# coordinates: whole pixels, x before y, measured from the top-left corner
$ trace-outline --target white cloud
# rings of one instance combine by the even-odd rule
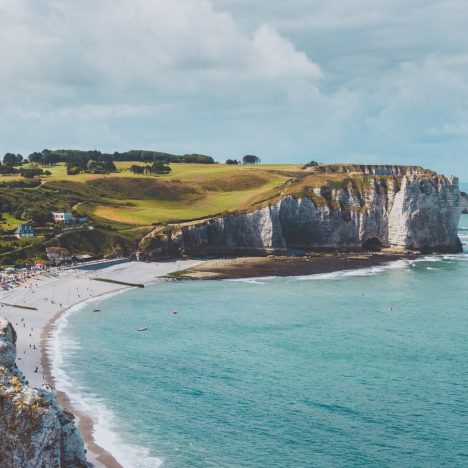
[[[170,151],[205,151],[222,159],[247,152],[257,153],[266,161],[303,161],[311,159],[334,161],[355,159],[423,164],[445,172],[459,172],[468,148],[468,57],[466,53],[468,4],[465,0],[416,0],[409,2],[402,0],[329,0],[159,0],[0,0],[0,151],[27,151],[49,146],[95,147],[110,150],[144,146]]]

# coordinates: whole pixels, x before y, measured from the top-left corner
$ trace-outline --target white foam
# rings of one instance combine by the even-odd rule
[[[410,264],[410,260],[394,260],[396,261],[389,262],[379,266],[375,266],[358,269],[344,270],[322,274],[316,274],[304,276],[297,276],[294,278],[302,281],[315,280],[335,280],[350,277],[355,277],[370,276],[390,270],[405,270]]]
[[[151,456],[147,448],[129,443],[125,434],[121,434],[122,424],[114,414],[108,409],[103,401],[96,395],[90,394],[88,390],[78,387],[67,374],[64,369],[64,356],[69,352],[76,352],[79,348],[79,343],[63,334],[67,326],[69,315],[83,308],[88,304],[104,298],[102,297],[90,299],[70,308],[57,320],[55,329],[52,336],[49,340],[47,350],[51,364],[51,370],[56,383],[56,388],[67,394],[73,406],[91,418],[94,423],[94,438],[97,444],[113,455],[120,464],[127,468],[154,468],[162,465],[163,461],[159,458]],[[122,293],[118,291],[105,295],[107,297]]]
[[[225,281],[232,282],[241,282],[251,284],[268,284],[263,281],[265,281],[272,280],[278,278],[275,276],[264,276],[266,277],[246,278],[229,279]]]

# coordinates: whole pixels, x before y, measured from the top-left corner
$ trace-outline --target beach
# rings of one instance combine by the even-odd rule
[[[200,263],[200,260],[175,260],[153,263],[131,262],[122,263],[95,270],[69,269],[52,273],[44,272],[27,279],[22,285],[0,293],[0,315],[8,319],[15,327],[17,334],[17,364],[29,382],[30,386],[40,388],[44,383],[55,387],[52,369],[49,364],[48,341],[54,330],[54,323],[67,309],[82,302],[131,288],[122,284],[96,280],[96,278],[138,284],[150,284],[170,273],[192,267]],[[61,403],[79,418],[79,426],[86,443],[90,462],[97,466],[120,466],[111,456],[95,444],[92,436],[93,428],[91,419],[72,408],[66,395],[59,391],[58,398]]]

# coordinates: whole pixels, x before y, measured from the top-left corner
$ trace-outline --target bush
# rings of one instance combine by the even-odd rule
[[[67,167],[67,175],[76,175],[80,173],[81,172],[79,167],[74,166],[72,167]]]

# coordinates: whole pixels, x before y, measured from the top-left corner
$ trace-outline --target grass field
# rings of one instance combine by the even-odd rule
[[[167,180],[171,180],[178,179],[186,182],[211,179],[212,180],[230,175],[241,174],[253,174],[264,171],[273,171],[295,172],[301,170],[302,165],[287,164],[255,165],[246,166],[242,165],[208,164],[169,164],[172,170],[170,174],[158,176],[158,179]],[[135,175],[129,171],[129,167],[133,165],[144,165],[144,163],[132,162],[115,162],[118,172],[105,175],[99,174],[95,174],[83,173],[72,176],[67,175],[65,164],[59,164],[55,166],[44,168],[52,173],[50,176],[43,177],[39,180],[45,181],[51,181],[72,180],[78,182],[84,182],[96,179],[122,177],[126,178],[130,177],[135,178],[153,178],[155,176]],[[0,177],[0,181],[25,180],[19,175]],[[25,165],[22,167],[30,167],[30,165]]]
[[[162,222],[190,220],[210,216],[229,211],[236,211],[246,208],[264,194],[268,193],[284,184],[284,178],[275,178],[258,187],[249,190],[237,191],[214,191],[208,192],[198,200],[192,201],[144,200],[127,200],[133,206],[119,206],[115,204],[106,204],[98,205],[91,211],[95,216],[116,222],[139,225],[145,225]]]
[[[1,216],[2,218],[0,222],[0,227],[5,231],[9,231],[15,229],[21,224],[25,221],[23,221],[15,218],[15,217],[8,213],[3,213]]]
[[[274,193],[297,173],[301,171],[301,165],[264,165],[250,166],[215,164],[211,165],[189,164],[171,164],[172,172],[167,175],[154,176],[134,175],[128,169],[134,162],[117,162],[118,172],[106,175],[82,174],[67,176],[65,165],[58,165],[49,169],[53,175],[41,179],[44,187],[76,193],[87,199],[78,207],[80,211],[94,219],[136,226],[146,226],[157,223],[190,220],[248,208],[252,204]],[[9,176],[7,180],[15,180]]]

